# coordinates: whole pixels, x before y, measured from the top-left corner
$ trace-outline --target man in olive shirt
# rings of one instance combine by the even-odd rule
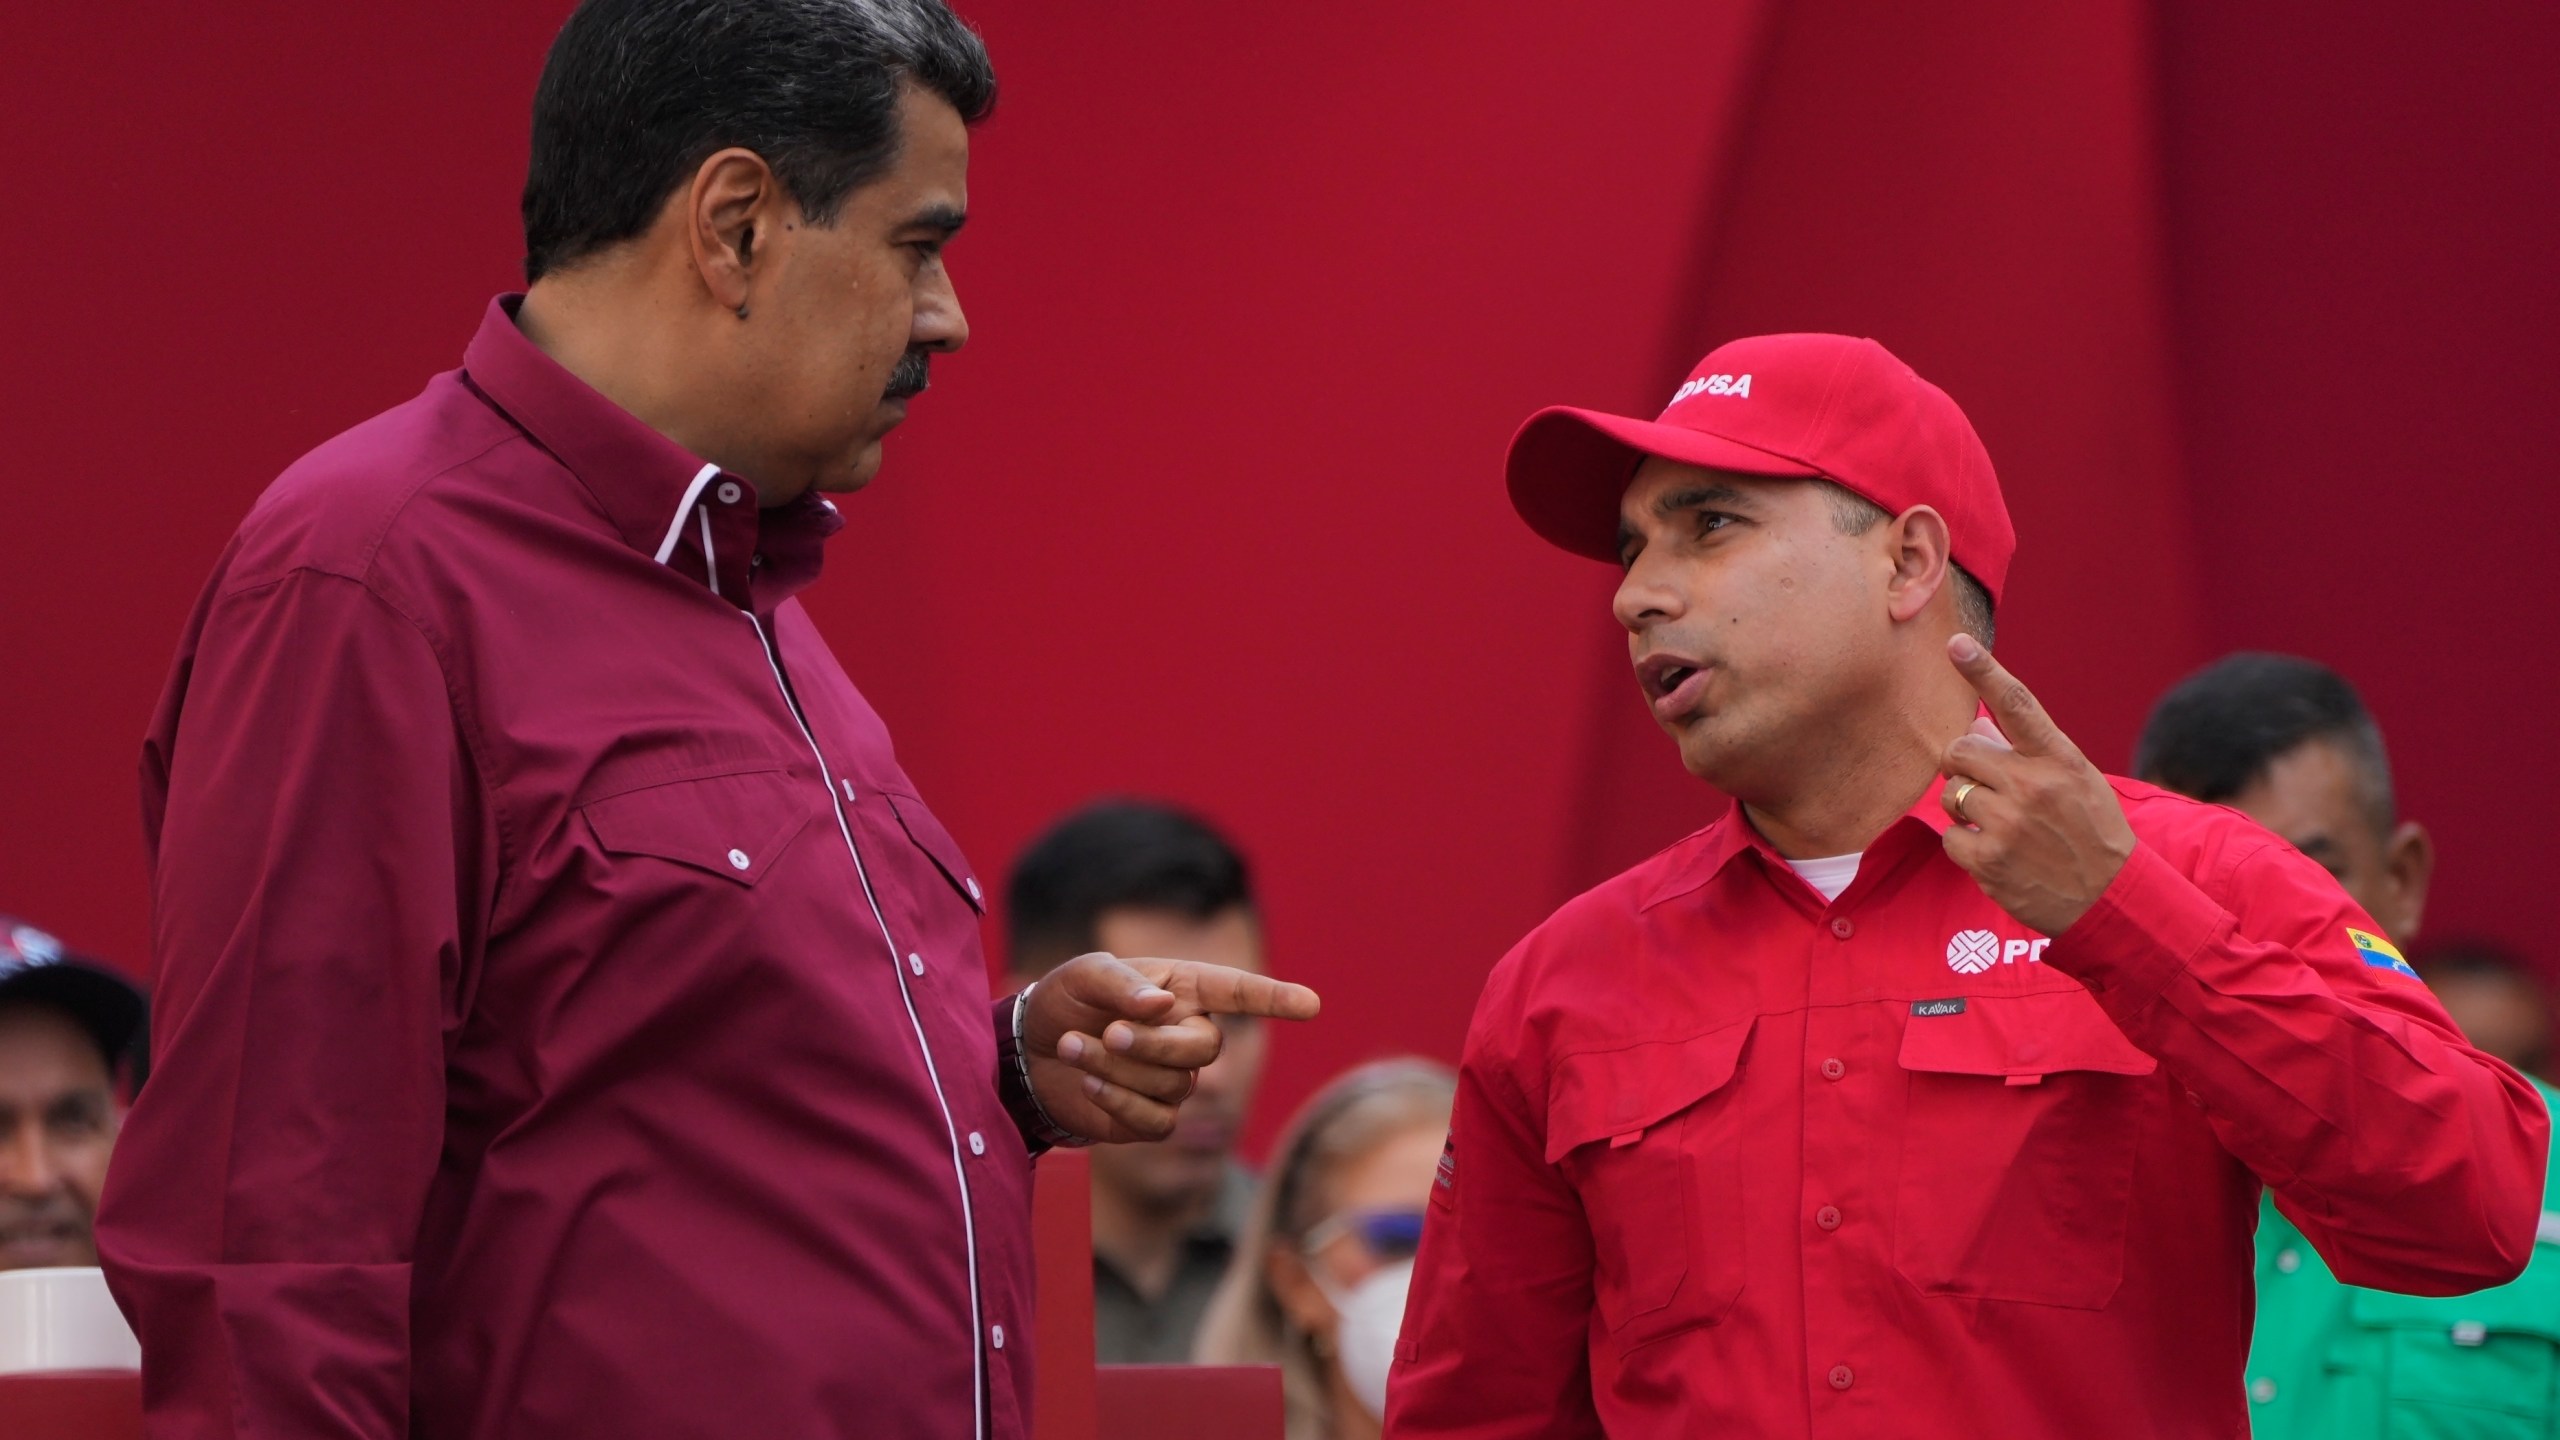
[[[1224,1050],[1199,1078],[1172,1134],[1159,1143],[1098,1147],[1091,1160],[1097,1360],[1104,1364],[1188,1363],[1204,1309],[1223,1278],[1252,1206],[1256,1183],[1234,1153],[1267,1053],[1267,1032],[1260,1026],[1226,1020]],[[1020,977],[1036,978],[1066,959],[1091,951],[1180,957],[1264,973],[1263,938],[1246,863],[1226,837],[1193,815],[1147,800],[1106,800],[1085,807],[1058,821],[1025,850],[1008,881],[1007,914],[1012,966]]]
[[[2560,1440],[2560,1221],[2547,1200],[2533,1259],[2522,1277],[2507,1285],[2451,1299],[2404,1296],[2340,1284],[2300,1232],[2269,1203],[2263,1204],[2258,1233],[2258,1309],[2247,1373],[2253,1434],[2260,1440],[2354,1440],[2358,1437],[2461,1437],[2465,1440]],[[2416,935],[2434,860],[2425,830],[2396,816],[2389,767],[2378,728],[2351,685],[2323,666],[2288,656],[2239,653],[2191,676],[2158,702],[2138,746],[2133,770],[2142,779],[2241,810],[2331,870],[2345,890],[2402,946]],[[2535,1078],[2547,1105],[2555,1092]]]

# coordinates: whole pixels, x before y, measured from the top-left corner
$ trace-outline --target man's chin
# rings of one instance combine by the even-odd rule
[[[1714,772],[1722,761],[1724,748],[1713,733],[1711,720],[1701,712],[1693,711],[1678,720],[1658,723],[1676,747],[1684,767],[1696,778],[1714,783]]]
[[[1155,1205],[1178,1208],[1212,1199],[1223,1184],[1227,1159],[1224,1153],[1155,1146],[1142,1151],[1132,1179]]]
[[[830,467],[819,476],[814,487],[817,491],[834,494],[850,494],[864,489],[878,475],[883,459],[882,438],[873,438],[855,451],[844,464]]]

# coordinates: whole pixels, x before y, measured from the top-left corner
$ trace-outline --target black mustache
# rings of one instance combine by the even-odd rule
[[[922,350],[910,350],[901,359],[891,373],[884,391],[884,399],[906,399],[923,392],[929,387],[929,353]]]

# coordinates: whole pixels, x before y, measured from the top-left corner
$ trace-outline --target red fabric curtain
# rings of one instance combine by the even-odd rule
[[[2446,863],[2431,926],[2553,948],[2514,900],[2537,882],[2560,781],[2542,746],[2560,607],[2539,566],[2556,524],[2560,282],[2547,239],[2560,215],[2560,12],[2530,0],[2442,13],[2376,5],[1725,3],[1216,6],[977,0],[1006,94],[977,143],[972,229],[952,258],[977,338],[938,374],[838,547],[812,608],[978,865],[992,874],[1059,809],[1108,791],[1168,795],[1232,826],[1260,863],[1278,965],[1328,991],[1328,1019],[1282,1041],[1263,1126],[1339,1065],[1386,1049],[1453,1052],[1483,969],[1553,904],[1712,815],[1634,699],[1598,567],[1545,550],[1509,517],[1496,467],[1511,427],[1550,400],[1650,410],[1714,341],[1757,330],[1825,327],[1877,336],[1967,405],[1999,464],[2022,535],[2001,648],[2094,756],[2120,766],[2152,695],[2229,646],[2288,648],[2337,664],[2365,689],[2394,743],[2406,809],[2438,830]],[[231,525],[282,463],[452,363],[487,294],[511,282],[526,106],[559,2],[470,18],[424,2],[315,9],[266,1],[217,15],[173,4],[31,13],[2,59],[12,294],[0,359],[14,536],[0,621],[0,905],[136,965],[145,949],[133,753],[185,607]]]

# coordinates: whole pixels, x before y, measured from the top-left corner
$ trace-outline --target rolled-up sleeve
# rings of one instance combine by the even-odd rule
[[[304,569],[256,586],[214,592],[194,620],[144,755],[145,821],[151,846],[158,997],[153,1075],[123,1130],[100,1215],[100,1248],[111,1286],[142,1341],[149,1433],[156,1437],[396,1437],[408,1433],[410,1266],[417,1228],[444,1138],[444,1049],[493,904],[497,833],[434,639],[359,579]]]

